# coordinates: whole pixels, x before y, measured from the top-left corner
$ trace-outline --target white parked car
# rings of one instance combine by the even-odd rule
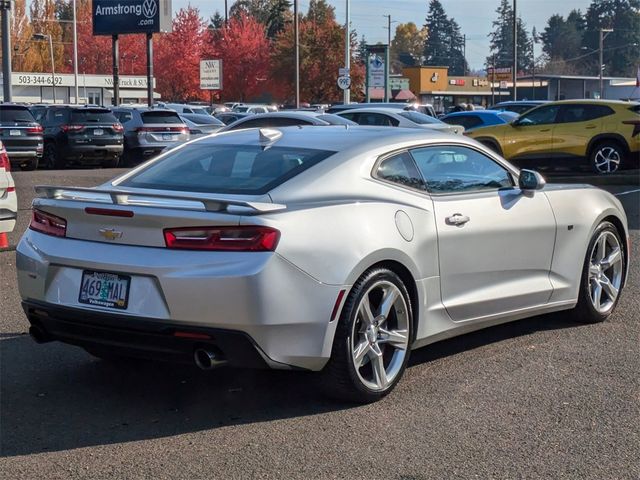
[[[10,172],[10,162],[4,145],[0,141],[0,233],[7,233],[13,231],[16,222],[17,214],[17,198],[15,190],[15,184]]]
[[[418,128],[436,130],[445,133],[460,134],[464,134],[464,127],[460,125],[448,125],[440,120],[425,114],[415,111],[403,110],[396,108],[374,107],[366,107],[336,112],[335,114],[364,126],[384,126],[410,128]]]
[[[243,104],[245,105],[240,105],[233,108],[233,112],[244,113],[252,113],[256,114],[261,113],[267,113],[274,110],[271,106],[265,105],[255,105]]]

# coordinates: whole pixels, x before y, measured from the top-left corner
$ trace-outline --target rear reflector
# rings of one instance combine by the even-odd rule
[[[346,291],[344,289],[340,291],[338,295],[331,314],[330,321],[334,321],[338,313],[343,298]]]
[[[177,331],[173,333],[173,337],[183,338],[198,339],[207,340],[211,339],[211,336],[206,334],[201,333],[189,332]]]
[[[8,193],[15,192],[15,187],[8,187],[6,190]]]
[[[86,207],[85,209],[85,213],[93,215],[101,215],[106,216],[121,217],[130,218],[134,216],[134,212],[128,210],[106,209],[102,208]]]
[[[164,237],[167,248],[175,249],[217,251],[274,251],[280,238],[280,232],[273,228],[261,226],[235,226],[231,227],[196,227],[164,229]]]
[[[66,220],[56,216],[37,209],[32,210],[32,219],[29,228],[44,234],[61,237],[66,236]]]

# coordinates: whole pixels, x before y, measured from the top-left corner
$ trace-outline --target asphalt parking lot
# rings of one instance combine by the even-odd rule
[[[155,363],[113,364],[92,358],[82,350],[57,343],[37,345],[26,334],[28,324],[21,311],[15,278],[15,253],[11,250],[0,253],[0,479],[140,478],[159,479],[337,478],[352,479],[629,479],[640,479],[640,267],[633,257],[629,280],[615,315],[601,325],[580,325],[570,322],[562,313],[536,317],[448,340],[413,352],[410,368],[394,392],[381,402],[363,407],[326,400],[316,388],[312,374],[221,369],[212,372]],[[15,172],[20,211],[18,225],[9,238],[13,246],[27,225],[34,184],[95,185],[115,175],[115,170]],[[617,181],[601,185],[623,201],[632,231],[632,252],[640,246],[640,182],[636,172],[628,172]],[[584,182],[583,176],[553,179]]]

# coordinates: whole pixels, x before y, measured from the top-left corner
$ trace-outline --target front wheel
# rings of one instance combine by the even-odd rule
[[[412,335],[413,317],[409,295],[403,282],[397,274],[387,268],[375,268],[366,272],[354,285],[346,301],[341,314],[334,339],[331,358],[322,373],[324,386],[327,394],[341,399],[363,403],[373,402],[387,395],[395,386],[402,376],[409,358]]]
[[[578,302],[573,312],[573,316],[577,321],[587,323],[596,323],[604,321],[613,311],[618,302],[626,267],[626,260],[621,238],[615,226],[609,222],[602,222],[595,230],[588,247],[582,274]]]

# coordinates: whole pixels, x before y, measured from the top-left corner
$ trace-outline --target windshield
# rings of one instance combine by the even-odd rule
[[[419,112],[411,111],[405,111],[401,112],[398,112],[399,115],[404,117],[418,124],[443,124],[443,122],[437,119]]]
[[[198,142],[170,152],[162,159],[123,181],[120,185],[130,187],[209,193],[254,194],[263,194],[326,158],[335,152],[321,150],[274,146],[265,150],[260,145],[220,145]]]
[[[198,107],[189,107],[192,111],[194,114],[203,115],[208,115],[208,113],[204,108]]]
[[[8,123],[12,122],[17,123],[32,123],[36,121],[30,111],[26,107],[14,106],[0,106],[0,123]]]
[[[111,111],[107,110],[99,109],[85,109],[81,110],[72,110],[71,119],[72,122],[83,123],[117,123],[118,121]]]

